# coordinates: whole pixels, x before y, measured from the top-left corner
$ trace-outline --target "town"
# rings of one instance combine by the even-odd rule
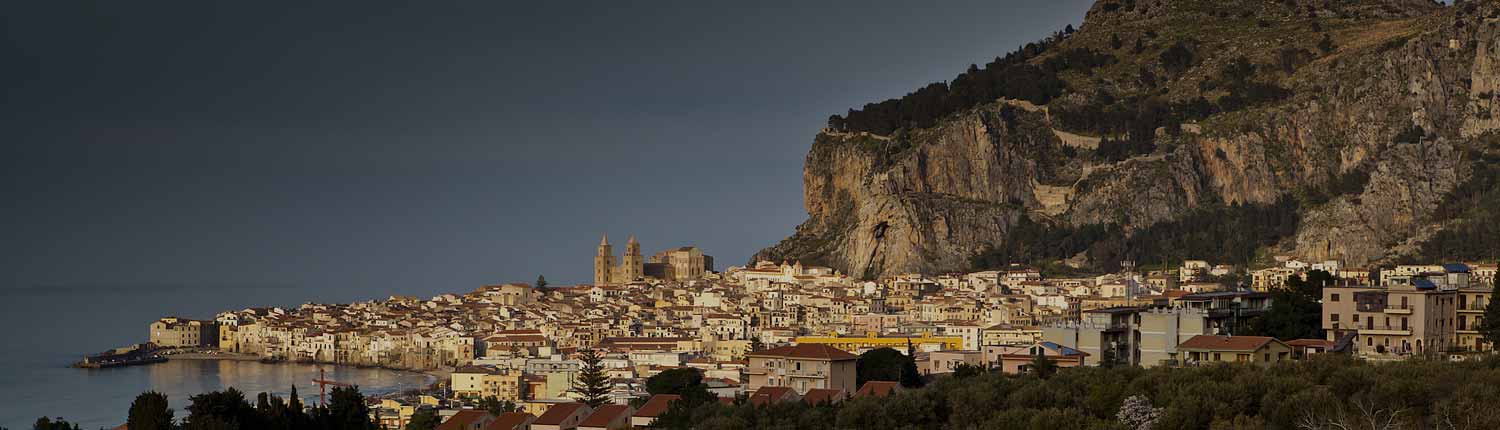
[[[1060,368],[1083,366],[1194,366],[1223,362],[1254,366],[1324,354],[1344,354],[1367,360],[1401,360],[1416,357],[1462,360],[1493,348],[1477,331],[1496,278],[1496,264],[1465,263],[1358,268],[1335,261],[1304,262],[1292,257],[1275,257],[1271,267],[1249,268],[1189,260],[1175,267],[1139,268],[1126,261],[1122,272],[1092,276],[1047,276],[1032,266],[937,275],[911,274],[864,281],[830,268],[789,261],[763,261],[716,271],[711,257],[695,247],[670,248],[647,259],[633,236],[618,258],[606,236],[593,259],[593,284],[570,286],[517,283],[483,286],[471,292],[426,298],[398,297],[348,304],[306,304],[296,308],[252,308],[219,313],[212,321],[169,317],[150,323],[149,345],[164,351],[209,351],[271,360],[412,369],[443,376],[438,388],[419,395],[372,399],[372,413],[383,428],[402,429],[419,413],[436,414],[444,429],[599,429],[649,426],[677,396],[648,393],[647,379],[675,369],[692,369],[721,401],[834,403],[857,396],[884,396],[901,387],[900,381],[860,380],[855,367],[862,353],[889,348],[911,359],[923,379],[969,369],[1026,374],[1042,359]],[[1278,291],[1317,272],[1333,281],[1321,286],[1320,337],[1288,339],[1245,335],[1247,322],[1271,310]],[[578,376],[592,365],[607,375],[603,402],[581,403]],[[479,406],[485,400],[513,405],[500,414]]]

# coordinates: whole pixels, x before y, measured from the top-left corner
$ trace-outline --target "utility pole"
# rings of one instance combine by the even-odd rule
[[[326,386],[330,385],[337,386],[349,386],[349,384],[342,383],[327,379],[325,376],[324,369],[321,367],[318,367],[319,377],[311,381],[319,386],[319,407],[326,407]]]

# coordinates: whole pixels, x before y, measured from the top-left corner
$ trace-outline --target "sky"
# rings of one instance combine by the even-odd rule
[[[829,115],[943,80],[1080,20],[1090,1],[1067,1],[599,2],[359,2],[47,1],[10,4],[0,20],[0,190],[8,204],[0,213],[0,293],[75,288],[120,291],[175,286],[211,293],[217,289],[278,288],[311,299],[352,300],[403,294],[423,296],[545,276],[554,284],[589,283],[592,255],[601,235],[607,233],[620,251],[628,234],[637,235],[647,255],[669,247],[693,245],[716,257],[717,269],[745,263],[751,254],[788,236],[803,219],[801,172],[806,150]]]

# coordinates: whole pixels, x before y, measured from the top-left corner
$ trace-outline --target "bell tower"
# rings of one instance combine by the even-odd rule
[[[624,282],[629,282],[638,279],[644,278],[644,260],[640,250],[640,246],[635,237],[631,235],[628,240],[625,252],[622,258],[621,274],[623,279],[618,279],[615,281]]]
[[[604,235],[597,249],[597,253],[594,259],[594,285],[603,285],[612,283],[611,274],[615,261],[612,250],[612,246],[608,242],[607,235]]]

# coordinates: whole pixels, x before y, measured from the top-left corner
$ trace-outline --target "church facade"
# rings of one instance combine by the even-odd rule
[[[618,264],[606,235],[602,239],[594,259],[594,285],[616,284],[630,282],[644,278],[644,259],[640,251],[640,246],[633,235],[628,239],[624,255],[619,260]]]

